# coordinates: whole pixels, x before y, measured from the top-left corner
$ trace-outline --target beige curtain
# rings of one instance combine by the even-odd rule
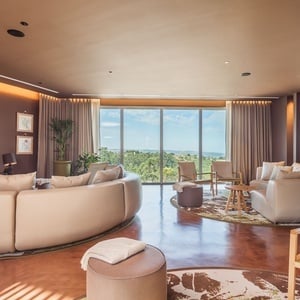
[[[50,177],[53,169],[52,164],[55,155],[54,150],[54,142],[52,139],[52,135],[48,125],[51,119],[55,117],[59,117],[61,112],[61,100],[57,98],[41,94],[40,93],[39,102],[39,121],[38,144],[37,167],[37,177]]]
[[[94,140],[93,135],[92,101],[91,99],[60,99],[42,94],[40,94],[39,105],[39,126],[38,149],[37,176],[49,178],[53,173],[53,161],[55,158],[55,144],[52,138],[52,133],[49,127],[49,123],[52,118],[71,119],[74,121],[73,134],[69,144],[69,147],[67,155],[67,159],[71,160],[74,164],[80,153],[87,152],[94,152],[95,145],[93,144]],[[94,129],[94,134],[97,134],[97,130]]]
[[[271,101],[262,100],[262,101],[255,100],[251,101],[231,101],[227,107],[230,111],[231,121],[230,128],[231,126],[231,142],[230,157],[233,163],[234,170],[243,172],[243,181],[247,184],[251,180],[255,178],[256,170],[256,166],[261,166],[263,161],[272,161],[272,155],[271,106]]]
[[[92,115],[92,127],[93,147],[93,151],[94,153],[98,153],[99,151],[99,142],[100,134],[99,130],[100,126],[100,118],[99,114],[100,110],[100,99],[92,99],[91,103]]]

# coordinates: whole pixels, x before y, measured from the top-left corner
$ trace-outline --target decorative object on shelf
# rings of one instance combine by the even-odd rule
[[[33,154],[33,137],[31,136],[17,136],[16,149],[16,154]]]
[[[26,113],[21,113],[17,112],[17,131],[20,132],[33,132],[33,116],[35,115]]]
[[[6,175],[11,175],[12,173],[12,166],[17,164],[17,162],[16,157],[14,153],[5,153],[7,154],[3,154],[2,157],[4,168],[3,174]]]
[[[63,176],[70,176],[71,172],[71,161],[66,160],[66,155],[68,142],[72,135],[73,131],[73,125],[74,121],[70,119],[64,119],[52,118],[49,125],[53,133],[53,140],[55,141],[57,154],[56,159],[54,162],[54,167],[53,174]]]

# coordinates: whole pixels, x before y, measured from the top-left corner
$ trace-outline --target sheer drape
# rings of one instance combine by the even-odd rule
[[[92,127],[93,147],[93,151],[94,153],[98,153],[99,149],[99,137],[100,119],[99,114],[100,104],[100,100],[98,99],[94,99],[91,101],[92,117]]]
[[[52,132],[49,127],[49,123],[52,118],[71,119],[74,121],[73,132],[72,138],[69,142],[69,147],[67,153],[67,159],[74,162],[78,159],[78,155],[84,152],[93,152],[97,145],[93,145],[96,140],[93,137],[93,133],[98,136],[98,129],[93,127],[92,106],[92,99],[60,99],[41,94],[39,101],[39,127],[38,150],[37,175],[39,177],[50,177],[53,173],[53,161],[55,158],[55,144],[52,138]],[[94,100],[94,104],[100,101]]]
[[[229,103],[228,108],[230,109],[231,121],[231,142],[230,157],[233,163],[234,169],[242,171],[244,183],[249,183],[249,181],[255,178],[256,167],[262,165],[262,161],[271,161],[272,157],[271,114],[271,101],[258,101],[254,100],[252,101],[233,101]]]

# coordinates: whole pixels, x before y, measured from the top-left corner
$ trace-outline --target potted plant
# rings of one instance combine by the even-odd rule
[[[49,125],[53,133],[53,138],[55,142],[56,146],[56,159],[54,162],[54,167],[53,174],[63,176],[70,176],[71,170],[71,161],[67,160],[66,156],[66,152],[68,144],[68,142],[72,135],[73,131],[73,120],[69,119],[64,119],[52,118]]]
[[[98,162],[100,161],[100,155],[97,153],[93,153],[85,152],[81,154],[80,154],[76,162],[75,167],[75,173],[76,175],[80,174],[85,173],[87,172],[89,167],[91,163]]]

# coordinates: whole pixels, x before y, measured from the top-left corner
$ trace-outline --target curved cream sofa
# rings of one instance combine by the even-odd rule
[[[291,166],[274,165],[270,176],[263,177],[263,167],[258,167],[256,171],[256,179],[251,181],[250,186],[254,189],[250,192],[251,198],[251,202],[252,208],[274,223],[298,223],[300,220],[300,204],[299,200],[300,186],[300,164],[299,166],[299,170],[294,167],[295,163]],[[285,168],[290,168],[290,171],[289,171]]]
[[[71,187],[53,189],[27,190],[17,192],[9,191],[0,191],[0,253],[4,253],[41,248],[64,244],[88,238],[106,231],[132,218],[140,208],[142,199],[142,192],[140,179],[138,175],[127,172],[123,178],[107,182]]]

